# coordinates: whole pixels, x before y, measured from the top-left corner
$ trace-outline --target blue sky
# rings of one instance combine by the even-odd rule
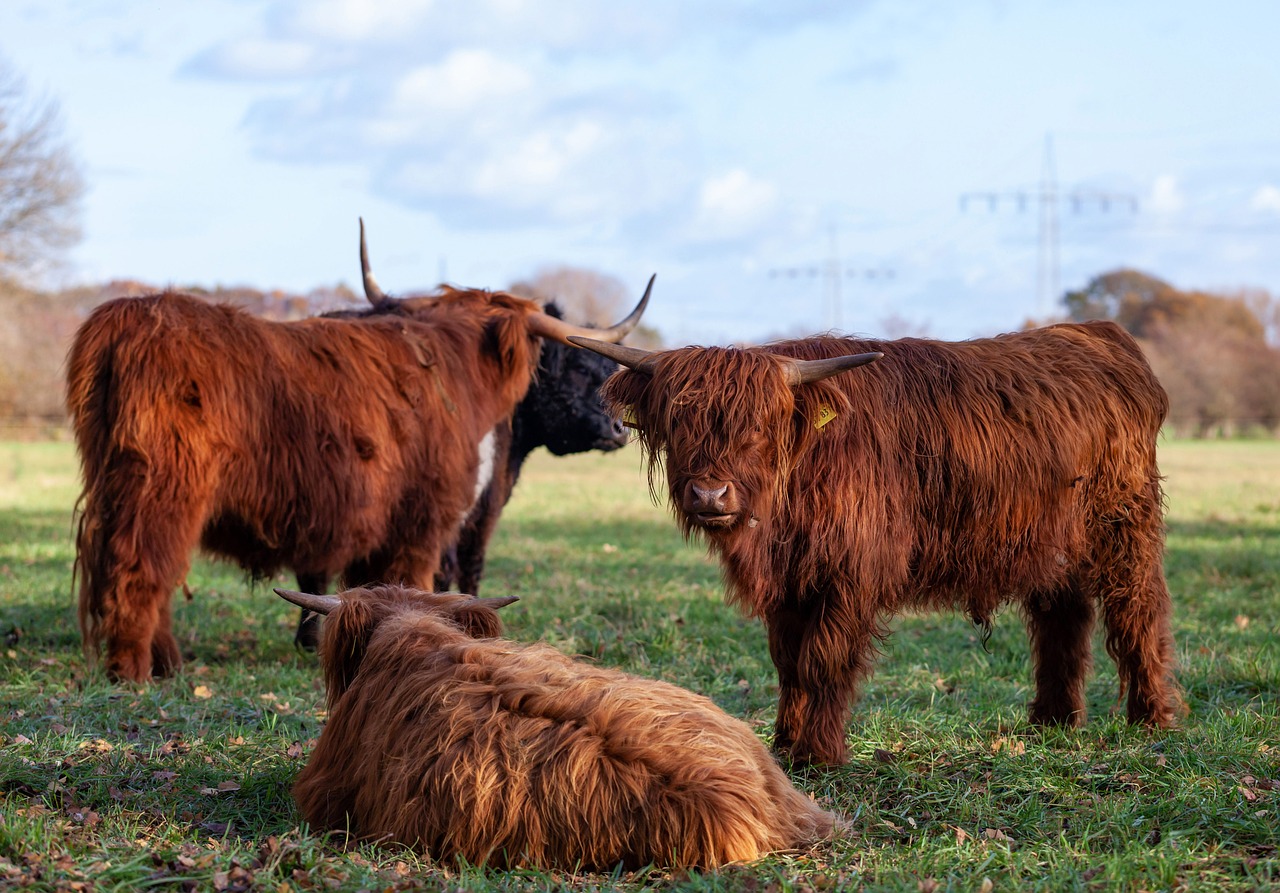
[[[1039,219],[1034,207],[959,201],[964,193],[1034,191],[1041,179],[1049,133],[1058,185],[1064,192],[1134,196],[1139,209],[1063,204],[1059,224],[1059,285],[1067,289],[1118,265],[1136,266],[1183,287],[1280,290],[1280,3],[1264,0],[1206,3],[1177,0],[879,0],[762,2],[586,0],[206,0],[165,4],[87,0],[9,0],[0,7],[0,54],[34,91],[60,100],[67,135],[86,166],[85,236],[66,275],[81,281],[130,277],[160,284],[243,284],[299,290],[358,278],[356,217],[364,215],[379,281],[391,291],[424,290],[440,280],[497,289],[555,263],[612,273],[639,292],[651,272],[659,274],[649,317],[671,342],[718,343],[829,328],[883,335],[895,317],[942,337],[962,338],[1008,330],[1047,310],[1037,292]],[[819,269],[834,255],[842,262],[841,306],[832,311],[824,277],[778,271]]]

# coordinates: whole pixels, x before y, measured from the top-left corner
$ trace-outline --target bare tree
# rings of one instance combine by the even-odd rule
[[[77,162],[62,137],[59,109],[54,100],[28,98],[23,80],[0,60],[0,275],[14,276],[33,273],[54,260],[80,238],[79,213],[84,184]]]

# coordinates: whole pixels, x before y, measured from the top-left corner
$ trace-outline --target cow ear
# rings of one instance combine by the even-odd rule
[[[357,673],[379,619],[369,604],[358,598],[343,599],[342,605],[327,616],[325,622],[325,633],[321,644],[320,655],[324,669],[328,702],[331,708],[352,683]]]
[[[625,412],[638,405],[642,405],[645,392],[652,383],[652,377],[648,374],[636,372],[625,368],[621,368],[605,381],[600,390],[601,394],[615,414],[620,416]]]
[[[472,601],[459,607],[455,615],[456,621],[463,631],[474,638],[490,638],[501,637],[503,630],[502,623],[497,611],[492,604],[479,601]]]
[[[522,367],[528,363],[529,339],[529,330],[514,313],[502,313],[494,316],[486,323],[484,334],[485,348],[496,357],[504,371],[510,372]]]

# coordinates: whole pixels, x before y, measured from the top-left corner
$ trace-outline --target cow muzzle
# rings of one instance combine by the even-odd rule
[[[727,528],[733,525],[739,516],[741,508],[738,492],[732,481],[722,481],[711,479],[688,480],[683,489],[681,504],[682,512],[696,525],[710,530]]]
[[[610,422],[607,431],[603,432],[596,444],[595,449],[608,452],[620,448],[628,443],[629,437],[629,432],[622,420],[614,418]]]

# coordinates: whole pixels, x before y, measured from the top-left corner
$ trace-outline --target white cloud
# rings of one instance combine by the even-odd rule
[[[187,69],[219,77],[239,79],[270,79],[294,77],[313,73],[323,62],[314,44],[299,40],[249,37],[221,43],[200,54],[187,65]]]
[[[357,41],[399,38],[426,19],[437,4],[434,0],[306,0],[293,4],[282,17],[286,28],[321,39],[340,41]]]
[[[497,99],[506,99],[528,91],[534,80],[526,69],[484,50],[457,50],[438,65],[424,65],[411,70],[394,86],[390,105],[395,112],[412,114],[433,111],[467,111]]]
[[[1271,211],[1280,213],[1280,188],[1269,184],[1262,187],[1255,193],[1250,202],[1250,207],[1255,210]]]
[[[774,184],[753,177],[743,169],[734,169],[722,175],[705,180],[698,191],[698,200],[691,237],[704,241],[715,241],[740,238],[756,230],[775,211],[779,192]]]
[[[1177,179],[1172,175],[1159,175],[1154,182],[1149,203],[1150,208],[1158,213],[1173,213],[1179,211],[1185,205],[1185,200],[1179,189]]]

